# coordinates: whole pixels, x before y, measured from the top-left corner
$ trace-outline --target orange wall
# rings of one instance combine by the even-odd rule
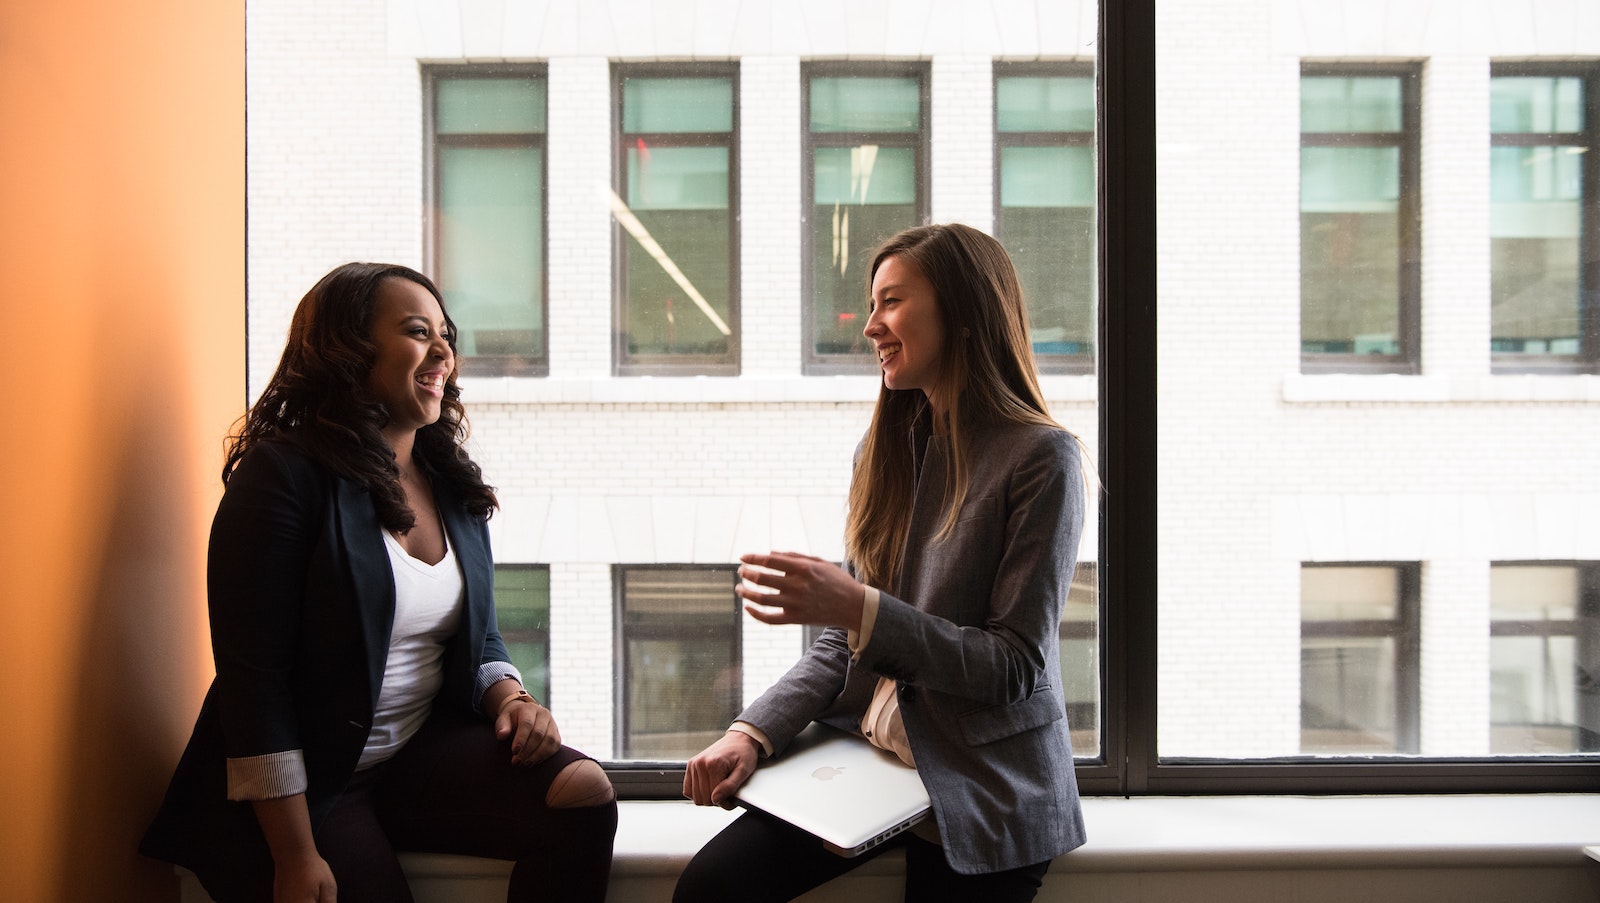
[[[170,868],[138,858],[133,848],[177,758],[210,672],[202,585],[205,532],[219,493],[220,442],[244,401],[244,4],[213,0],[10,0],[0,4],[0,326],[6,387],[0,390],[0,796],[0,886],[6,899],[19,901],[176,900]]]

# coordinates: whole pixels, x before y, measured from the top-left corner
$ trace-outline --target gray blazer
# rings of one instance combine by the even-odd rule
[[[786,675],[738,717],[763,731],[779,752],[813,719],[855,730],[881,674],[896,681],[904,724],[951,866],[960,873],[990,873],[1041,862],[1081,845],[1085,839],[1060,680],[1058,628],[1073,572],[1084,517],[1085,495],[1077,443],[1066,431],[1008,424],[974,437],[971,483],[954,533],[940,542],[947,446],[941,437],[929,437],[925,421],[911,433],[920,473],[900,580],[893,588],[881,588],[879,613],[867,645],[853,662],[844,630],[830,627]]]

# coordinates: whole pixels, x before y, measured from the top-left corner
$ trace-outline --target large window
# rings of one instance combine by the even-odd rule
[[[457,328],[462,373],[472,375],[544,375],[548,369],[545,249],[546,127],[546,83],[541,69],[526,67],[438,67],[426,70],[432,139],[430,229],[432,269]]]
[[[1307,566],[1301,573],[1301,752],[1311,754],[1386,754],[1418,752],[1419,695],[1418,638],[1418,570],[1415,565]]]
[[[1418,78],[1415,71],[1307,65],[1301,78],[1300,227],[1300,291],[1302,367],[1307,371],[1344,370],[1415,371],[1418,363],[1418,324],[1420,299],[1418,173]]]
[[[814,63],[803,67],[803,116],[805,120],[805,183],[810,221],[806,230],[805,315],[807,346],[804,358],[807,372],[869,372],[876,366],[862,331],[865,325],[866,271],[871,251],[883,240],[901,229],[924,222],[927,215],[926,166],[928,131],[927,69],[924,65]]]
[[[549,666],[550,652],[550,582],[549,567],[542,565],[497,564],[495,568],[494,590],[498,626],[513,663],[521,671],[525,688],[538,699],[548,704],[550,684]]]
[[[1098,565],[1093,562],[1079,562],[1074,574],[1059,629],[1062,683],[1074,756],[1079,759],[1094,759],[1099,757],[1101,749],[1102,707],[1100,611],[1098,585]]]
[[[617,566],[613,572],[618,594],[618,641],[620,665],[618,757],[624,759],[685,760],[721,736],[742,707],[740,620],[745,617],[734,591],[736,576],[733,567]]]
[[[1491,572],[1491,751],[1498,755],[1542,755],[1600,751],[1600,567],[1590,564],[1496,563]]]
[[[1600,290],[1600,218],[1595,187],[1600,169],[1594,110],[1595,67],[1495,65],[1490,94],[1491,188],[1492,346],[1496,371],[1592,370],[1600,351],[1595,340],[1596,292]]]
[[[1028,307],[1033,347],[1041,372],[1092,372],[1094,367],[1096,274],[1095,259],[1094,93],[1092,64],[995,64],[996,152],[996,233],[1015,263]]]
[[[617,373],[735,374],[738,366],[737,284],[738,230],[733,211],[737,209],[737,70],[732,64],[695,64],[669,67],[620,65],[615,68],[618,113],[616,187],[612,200],[618,254],[615,357]]]

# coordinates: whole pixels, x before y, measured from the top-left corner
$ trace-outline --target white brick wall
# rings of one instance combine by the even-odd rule
[[[606,755],[615,747],[612,563],[730,562],[741,551],[777,545],[837,557],[850,454],[871,410],[873,379],[801,377],[801,61],[908,57],[931,60],[933,217],[993,226],[992,60],[1093,57],[1095,4],[1086,0],[995,0],[967,3],[622,2],[526,3],[513,0],[259,0],[248,5],[249,365],[253,393],[274,367],[293,304],[322,272],[350,258],[423,264],[421,61],[540,60],[549,62],[549,378],[465,380],[475,453],[505,503],[491,527],[500,560],[552,566],[552,700],[570,742]],[[1299,752],[1299,570],[1301,561],[1423,561],[1423,752],[1471,756],[1487,747],[1487,568],[1493,560],[1600,559],[1600,483],[1592,459],[1600,440],[1600,377],[1493,377],[1487,358],[1487,78],[1491,58],[1600,56],[1600,5],[1569,0],[1485,0],[1471,16],[1440,0],[1162,0],[1159,34],[1160,750],[1163,755],[1279,755]],[[740,61],[741,376],[724,378],[612,378],[610,62],[697,59]],[[1298,82],[1302,58],[1423,60],[1423,374],[1414,378],[1299,375]],[[746,698],[778,676],[799,648],[799,632],[744,622]],[[1053,414],[1097,447],[1093,378],[1046,378]],[[1092,528],[1081,554],[1098,553]]]

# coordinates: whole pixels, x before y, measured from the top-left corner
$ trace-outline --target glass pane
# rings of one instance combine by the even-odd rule
[[[1490,91],[1491,131],[1497,133],[1576,133],[1584,128],[1583,80],[1571,77],[1497,77],[1492,79]]]
[[[733,96],[731,80],[726,78],[625,78],[623,85],[623,130],[628,133],[686,133],[729,132],[733,126]]]
[[[810,80],[810,129],[814,132],[917,132],[921,122],[921,91],[918,79],[910,77],[845,77],[815,77]]]
[[[643,210],[726,210],[729,202],[729,171],[728,150],[724,147],[647,147],[642,140],[628,151],[628,205],[636,212]]]
[[[1093,156],[1089,147],[1005,147],[1000,150],[1000,196],[998,233],[1015,263],[1029,309],[1031,335],[1036,354],[1093,355],[1096,328],[1094,299],[1096,287]]]
[[[912,150],[868,145],[852,148],[819,148],[814,155],[816,202],[812,214],[813,300],[817,333],[815,347],[817,354],[865,353],[870,347],[864,336],[867,287],[866,269],[872,249],[895,232],[915,224],[915,158]]]
[[[1398,643],[1400,631],[1401,586],[1399,573],[1392,567],[1303,567],[1301,573],[1301,753],[1344,754],[1415,751],[1403,749],[1403,736],[1397,707]]]
[[[1581,323],[1580,273],[1582,213],[1582,147],[1496,147],[1491,149],[1490,245],[1492,274],[1492,350],[1525,354],[1575,354],[1580,351]]]
[[[1402,129],[1403,111],[1401,82],[1395,77],[1304,77],[1301,86],[1301,131],[1309,133],[1345,132],[1356,133],[1398,132]]]
[[[630,232],[627,238],[626,292],[627,296],[626,348],[629,355],[658,354],[720,355],[728,353],[732,334],[729,323],[729,215],[726,209],[667,208],[638,211],[637,222],[655,241],[649,248]]]
[[[996,86],[997,127],[1000,132],[1093,132],[1095,125],[1093,83],[1092,77],[1047,77],[1011,76],[999,79]]]
[[[1301,263],[1302,351],[1391,355],[1399,353],[1400,258],[1398,204],[1399,151],[1391,148],[1304,148],[1301,153]]]
[[[458,350],[462,355],[534,355],[543,353],[543,150],[535,148],[441,147],[439,154],[439,282],[451,316],[459,329]]]
[[[540,133],[545,130],[546,97],[544,80],[535,78],[442,78],[437,83],[436,131],[441,135],[468,134]]]
[[[686,759],[720,737],[742,706],[738,636],[739,618],[743,617],[733,590],[734,578],[732,568],[706,569],[623,569],[623,624],[626,713],[619,753],[625,759]]]
[[[494,586],[497,623],[513,663],[522,673],[525,688],[539,700],[549,703],[550,602],[549,569],[542,566],[496,565]]]
[[[1062,618],[1059,636],[1062,678],[1074,757],[1093,758],[1100,756],[1100,701],[1101,697],[1098,568],[1095,562],[1078,562]]]

